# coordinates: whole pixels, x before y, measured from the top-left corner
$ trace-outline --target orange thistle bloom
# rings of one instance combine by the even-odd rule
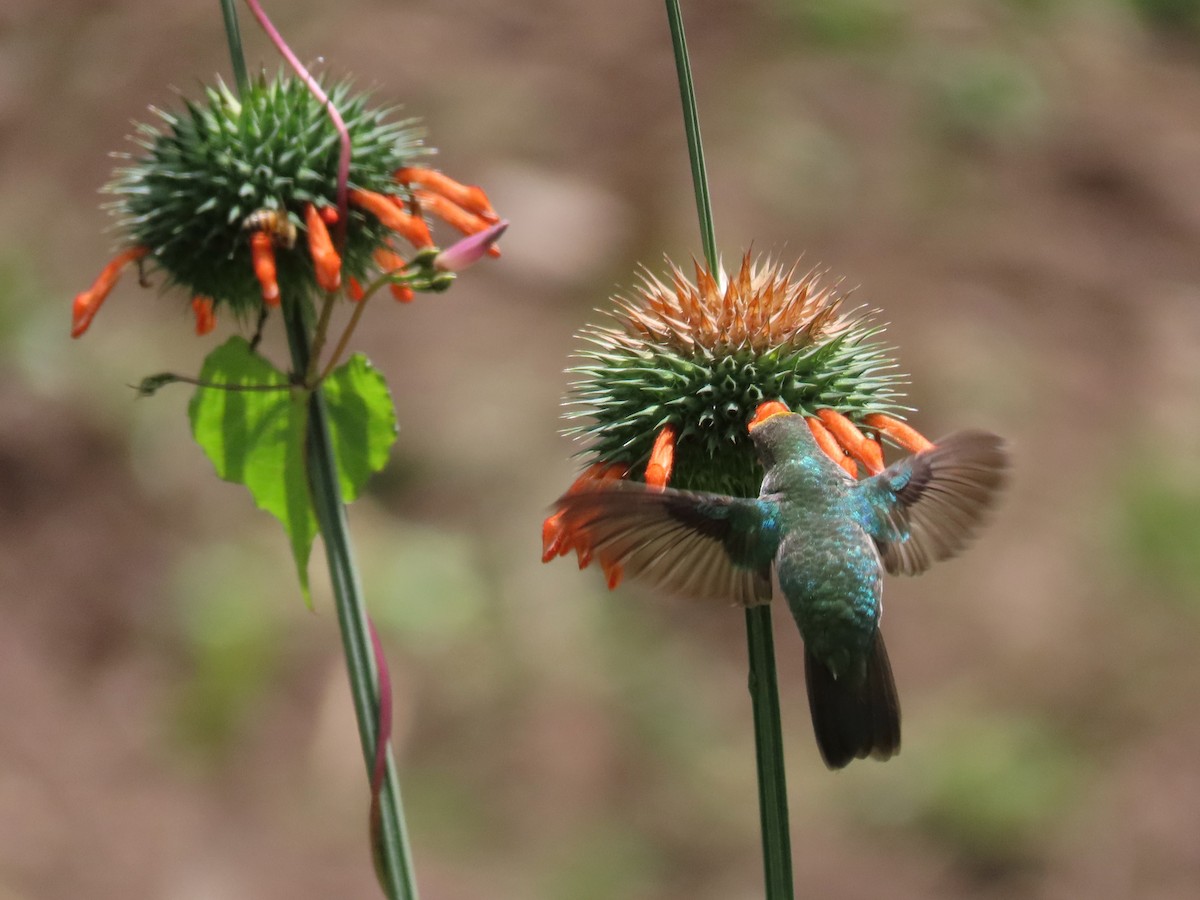
[[[122,272],[129,263],[140,260],[149,253],[149,248],[144,246],[136,246],[121,252],[106,265],[89,289],[77,294],[73,302],[73,320],[71,336],[76,339],[86,331],[95,315],[119,279]]]
[[[422,219],[404,212],[388,196],[374,192],[353,188],[349,193],[350,202],[376,216],[384,226],[398,233],[415,247],[420,248],[435,246],[428,227]]]
[[[834,410],[826,408],[818,411],[816,415],[804,418],[819,448],[850,475],[857,478],[856,459],[864,464],[872,475],[883,470],[882,453],[877,443],[863,435],[849,419]],[[749,431],[773,415],[789,412],[788,406],[779,401],[766,401],[758,407],[748,426]]]
[[[490,224],[499,223],[499,217],[492,207],[484,191],[478,186],[464,185],[437,171],[415,167],[405,167],[395,171],[394,178],[403,185],[417,184],[432,192],[440,195],[467,212],[475,214]]]
[[[193,299],[191,303],[195,318],[195,331],[198,336],[208,334],[215,328],[216,320],[213,299],[206,297],[198,296]]]
[[[841,447],[852,457],[862,463],[872,475],[882,472],[884,468],[882,453],[878,445],[869,439],[845,416],[832,409],[823,408],[817,411],[818,418]]]
[[[475,234],[487,228],[493,223],[460,207],[441,195],[421,190],[413,192],[415,199],[420,206],[442,219],[454,228],[467,235]],[[495,258],[500,256],[500,250],[496,245],[487,247],[487,254]]]
[[[934,444],[907,424],[887,415],[877,413],[864,417],[864,424],[887,436],[900,446],[915,453],[930,449]]]
[[[764,421],[774,415],[790,413],[790,410],[787,405],[777,400],[763,402],[756,408],[755,413],[747,425],[747,431],[751,430]]]
[[[834,436],[818,418],[810,416],[804,419],[817,444],[823,452],[853,477],[857,477],[857,466]]]
[[[674,426],[668,425],[661,429],[656,439],[645,471],[644,478],[645,483],[654,487],[663,488],[668,484],[673,470],[675,444],[677,433]]]
[[[305,205],[305,217],[309,250],[313,261],[316,279],[321,288],[330,292],[338,290],[341,285],[341,259],[334,247],[328,232],[325,221],[312,202]]]
[[[568,530],[564,522],[564,514],[560,512],[549,517],[544,521],[542,534],[543,544],[543,562],[547,562],[556,557],[565,555],[575,548],[578,552],[581,568],[587,565],[591,558],[590,546],[586,540],[578,540],[581,536]],[[585,470],[568,488],[567,493],[571,494],[593,486],[598,482],[620,479],[627,474],[627,466],[597,463]]]
[[[622,581],[624,569],[620,563],[602,558],[600,562],[601,567],[606,579],[606,584],[609,590],[615,590]]]
[[[280,302],[280,291],[278,283],[272,235],[265,231],[253,231],[249,239],[255,277],[259,282],[264,303],[269,306],[277,306]]]
[[[391,249],[380,247],[373,252],[373,257],[382,272],[387,274],[405,269],[407,262]],[[407,284],[393,283],[388,286],[392,294],[397,301],[407,303],[413,300],[414,294],[411,288]]]

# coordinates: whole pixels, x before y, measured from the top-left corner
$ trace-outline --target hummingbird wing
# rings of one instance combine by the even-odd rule
[[[582,533],[598,558],[620,564],[628,575],[682,596],[723,601],[749,606],[771,601],[770,568],[780,540],[779,506],[768,500],[746,499],[715,494],[651,488],[639,482],[616,481],[560,497],[554,506],[563,513],[566,529]]]
[[[935,562],[954,556],[970,540],[1005,481],[1008,459],[1002,439],[986,431],[960,431],[939,441],[932,448],[909,457],[851,488],[851,498],[864,529],[876,540],[887,572],[895,574],[919,574]]]

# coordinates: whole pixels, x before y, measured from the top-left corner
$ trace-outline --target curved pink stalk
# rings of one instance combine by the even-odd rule
[[[370,633],[377,674],[379,700],[376,721],[376,742],[370,786],[371,800],[369,819],[372,846],[377,857],[382,846],[381,817],[381,793],[386,771],[387,752],[392,729],[392,691],[389,669],[377,631],[372,620],[368,617],[367,621]]]
[[[336,227],[337,243],[340,247],[344,243],[348,206],[348,180],[351,152],[351,142],[348,130],[339,112],[316,80],[301,62],[269,19],[257,0],[244,0],[264,31],[311,92],[325,107],[340,137],[341,146],[339,160],[336,200],[338,215]]]

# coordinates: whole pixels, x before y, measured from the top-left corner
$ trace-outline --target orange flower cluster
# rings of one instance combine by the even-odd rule
[[[398,186],[411,197],[407,204],[402,196],[355,189],[349,192],[349,203],[377,218],[384,226],[418,250],[435,246],[424,213],[434,215],[465,235],[476,234],[501,222],[482,188],[461,184],[438,171],[407,166],[393,173]],[[261,209],[244,221],[254,274],[260,286],[263,303],[269,308],[280,304],[280,291],[277,277],[276,250],[292,250],[298,236],[285,211]],[[303,210],[307,248],[313,264],[315,281],[323,291],[332,292],[342,288],[342,261],[328,229],[339,222],[335,207],[305,203]],[[137,246],[121,251],[104,269],[92,285],[74,298],[72,337],[82,336],[128,264],[142,261],[153,253],[151,247]],[[206,334],[216,326],[213,298],[195,297],[192,302],[197,334]],[[407,263],[391,244],[376,249],[374,258],[382,273],[389,274],[403,269]],[[412,291],[407,285],[393,284],[392,293],[400,301],[412,300]],[[349,279],[348,294],[352,300],[362,299],[363,288],[355,279]],[[487,255],[498,257],[500,250],[493,245],[486,248]]]

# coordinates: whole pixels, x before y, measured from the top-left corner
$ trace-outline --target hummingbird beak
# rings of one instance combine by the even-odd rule
[[[776,400],[762,402],[757,408],[753,416],[747,426],[748,431],[751,431],[768,419],[776,415],[785,414],[790,413],[790,409],[783,402]]]

